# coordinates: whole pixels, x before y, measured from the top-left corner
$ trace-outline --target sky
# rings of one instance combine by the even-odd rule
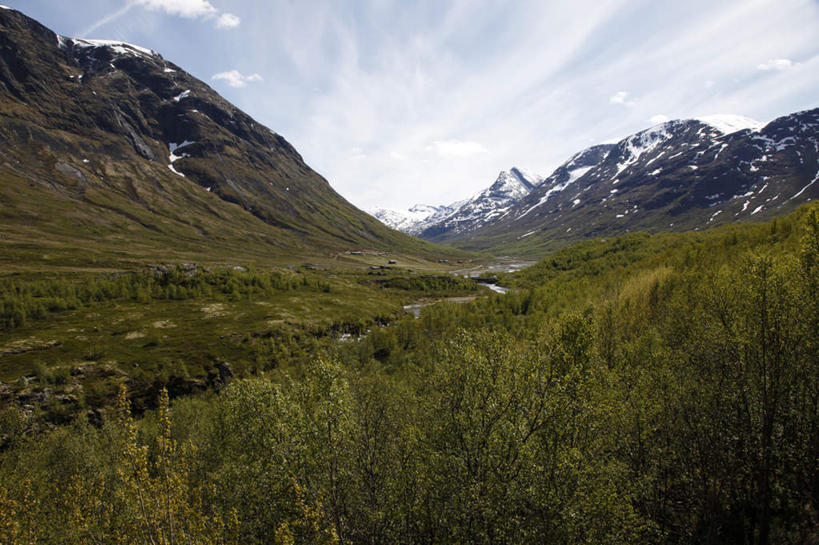
[[[819,106],[819,0],[633,0],[509,1],[455,0],[0,0],[65,36],[119,40],[150,48],[210,85],[232,103],[291,142],[309,164],[349,201],[364,209],[409,207],[416,203],[446,204],[472,196],[492,183],[500,171],[516,166],[545,176],[579,150],[598,143],[618,139],[666,120],[716,114],[738,114],[762,121]]]

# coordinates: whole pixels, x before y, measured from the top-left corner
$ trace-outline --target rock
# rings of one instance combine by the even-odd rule
[[[87,417],[89,424],[95,427],[101,427],[103,423],[103,418],[101,413],[99,409],[92,409],[87,412]]]
[[[223,361],[218,361],[216,364],[216,368],[219,374],[218,380],[221,385],[217,385],[217,389],[221,389],[228,385],[234,376],[234,374],[228,363]]]

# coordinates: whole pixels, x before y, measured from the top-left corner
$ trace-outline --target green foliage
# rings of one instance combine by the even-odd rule
[[[180,265],[147,272],[124,273],[113,275],[81,275],[74,277],[37,278],[29,280],[15,278],[14,276],[0,277],[0,330],[23,326],[33,321],[45,318],[48,314],[90,306],[96,303],[125,300],[143,303],[161,300],[179,300],[220,297],[231,301],[272,295],[281,291],[308,290],[330,293],[330,285],[318,276],[281,270],[260,271],[242,268],[224,268],[204,270],[197,267]]]
[[[424,308],[418,320],[408,316],[380,326],[352,321],[343,326],[315,325],[315,331],[354,332],[357,337],[333,344],[315,343],[314,334],[283,331],[258,340],[262,356],[283,363],[265,376],[237,379],[215,396],[179,398],[170,410],[166,397],[139,422],[129,419],[122,396],[118,416],[109,413],[100,429],[78,424],[25,440],[25,414],[0,413],[11,431],[3,436],[6,451],[0,456],[0,530],[9,539],[30,540],[35,526],[47,542],[82,543],[89,535],[138,532],[135,542],[152,534],[159,543],[172,531],[244,543],[592,543],[743,544],[812,543],[819,525],[819,274],[819,227],[814,206],[773,224],[732,227],[701,234],[646,236],[584,243],[552,257],[508,281],[520,290],[459,305],[442,303]]]

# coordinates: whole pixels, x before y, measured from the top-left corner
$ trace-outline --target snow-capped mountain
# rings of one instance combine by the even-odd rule
[[[505,212],[510,205],[526,196],[533,188],[543,181],[542,177],[530,173],[514,166],[511,170],[501,171],[493,184],[488,188],[468,199],[441,206],[418,204],[407,210],[387,209],[376,209],[369,212],[389,227],[430,240],[445,239],[450,232],[458,233],[475,228]]]
[[[722,115],[663,123],[625,138],[617,143],[592,147],[572,157],[541,184],[499,216],[475,230],[454,233],[459,246],[477,249],[500,244],[508,244],[536,234],[543,247],[554,247],[583,237],[609,235],[638,230],[683,230],[703,228],[735,220],[762,218],[788,212],[803,202],[819,197],[819,108],[782,117],[766,124],[738,116]]]
[[[513,205],[525,197],[543,181],[542,177],[534,175],[516,167],[509,170],[501,171],[493,184],[465,202],[449,206],[455,210],[442,219],[432,222],[427,222],[427,226],[419,232],[420,237],[432,241],[446,240],[473,231],[505,214]]]
[[[436,206],[421,204],[417,204],[407,210],[402,210],[381,208],[369,211],[371,214],[386,225],[394,229],[413,235],[417,235],[430,225],[436,223],[454,212],[465,201],[460,201],[449,205]]]

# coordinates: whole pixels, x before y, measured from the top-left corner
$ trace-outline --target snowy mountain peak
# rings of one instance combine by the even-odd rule
[[[125,42],[108,40],[96,40],[72,38],[60,35],[57,35],[58,46],[62,49],[66,49],[73,47],[82,49],[89,48],[104,48],[108,49],[117,55],[126,55],[156,57],[159,56],[155,51],[136,45]]]
[[[529,193],[535,185],[528,179],[524,175],[519,169],[513,167],[509,170],[501,171],[495,181],[490,187],[479,194],[476,199],[486,196],[491,196],[505,198],[517,199]]]
[[[753,131],[758,131],[766,124],[753,119],[738,115],[728,114],[716,114],[718,115],[703,116],[694,119],[710,126],[716,129],[725,135],[740,131],[745,129],[749,129]]]

